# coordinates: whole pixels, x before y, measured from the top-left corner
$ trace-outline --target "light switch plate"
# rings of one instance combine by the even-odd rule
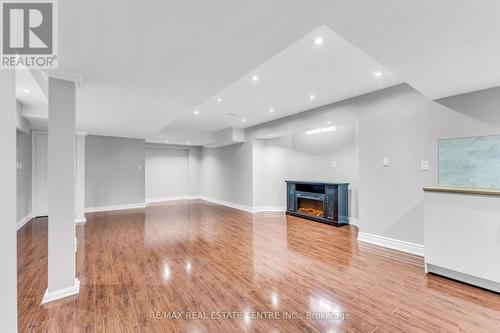
[[[331,165],[334,169],[337,165],[337,162],[336,161],[332,161]]]
[[[382,162],[383,166],[385,167],[389,167],[390,165],[390,158],[388,157],[383,157]]]
[[[142,170],[142,165],[138,165],[137,168],[138,171]]]
[[[429,171],[429,161],[423,161],[425,160],[421,161],[421,171]]]

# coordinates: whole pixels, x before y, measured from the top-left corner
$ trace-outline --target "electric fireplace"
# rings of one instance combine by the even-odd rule
[[[305,218],[316,221],[338,226],[342,226],[349,223],[348,216],[348,183],[330,183],[312,182],[294,181],[286,180],[287,192],[287,214]]]

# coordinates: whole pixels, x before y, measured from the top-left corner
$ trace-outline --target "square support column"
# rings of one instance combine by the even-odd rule
[[[46,303],[77,294],[79,290],[79,282],[76,278],[76,272],[75,253],[76,249],[75,226],[75,189],[76,131],[75,82],[50,77],[49,82],[49,114],[48,137],[48,205],[49,209],[48,228],[48,287],[41,303]]]
[[[0,259],[1,263],[0,280],[0,293],[1,297],[0,306],[0,332],[17,332],[17,251],[16,212],[16,108],[15,81],[15,74],[14,70],[0,70],[0,151],[3,155],[0,159],[0,182],[1,186],[0,195],[0,207],[2,214],[0,225]]]

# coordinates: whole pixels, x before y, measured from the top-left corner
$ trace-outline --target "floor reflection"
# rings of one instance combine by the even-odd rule
[[[129,331],[152,332],[238,332],[242,331],[279,332],[370,332],[374,330],[394,332],[416,332],[455,331],[493,332],[500,324],[500,301],[497,295],[449,280],[423,274],[422,258],[407,255],[367,245],[357,245],[355,227],[349,226],[338,228],[277,213],[249,213],[197,200],[170,202],[138,210],[88,214],[86,225],[78,226],[77,274],[81,282],[80,295],[41,307],[40,302],[46,289],[47,265],[47,219],[38,219],[27,224],[18,232],[19,294],[19,331],[66,332],[76,331],[97,332],[124,332]],[[278,317],[261,317],[269,313],[278,313]]]

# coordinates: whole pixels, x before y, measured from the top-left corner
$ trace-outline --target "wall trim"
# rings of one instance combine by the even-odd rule
[[[79,293],[80,286],[80,282],[79,280],[75,278],[74,283],[74,285],[67,288],[62,289],[50,292],[47,289],[42,300],[41,304],[45,304],[54,301],[71,296],[75,295]]]
[[[357,226],[359,229],[359,219],[354,217],[349,217],[349,224],[352,225]]]
[[[98,212],[111,211],[121,210],[146,208],[146,203],[136,203],[134,204],[113,205],[107,206],[87,207],[85,208],[85,212],[88,213]]]
[[[75,220],[75,224],[85,224],[86,222],[86,218],[84,217],[82,218],[76,218]]]
[[[253,211],[254,213],[263,212],[284,212],[286,211],[286,207],[284,206],[255,206],[253,207]]]
[[[175,196],[159,198],[154,198],[146,199],[145,203],[118,205],[107,206],[89,207],[85,207],[85,212],[88,213],[120,210],[144,208],[153,203],[165,202],[179,200],[201,200],[244,211],[252,213],[267,212],[286,212],[286,206],[247,206],[211,197],[200,195],[185,195],[183,196]],[[77,219],[75,223],[85,223],[83,220]],[[357,225],[357,223],[353,223],[351,224]]]
[[[287,207],[281,206],[248,206],[235,203],[226,201],[211,197],[201,195],[197,196],[189,196],[190,200],[198,199],[214,203],[236,209],[241,210],[252,213],[265,212],[285,212]]]
[[[51,71],[48,74],[48,78],[51,78],[60,80],[73,82],[75,85],[75,87],[80,87],[83,81],[83,76],[81,75],[68,72],[59,71],[55,72]]]
[[[30,213],[16,223],[17,227],[17,230],[20,230],[24,225],[30,221],[35,217],[33,212],[30,212]]]
[[[199,199],[209,202],[210,202],[236,209],[241,210],[252,213],[254,212],[252,207],[244,205],[234,203],[218,199],[211,197],[204,196],[200,196]]]
[[[182,195],[184,196],[178,196],[160,197],[146,199],[146,204],[154,203],[171,201],[180,200],[187,200],[191,199],[190,196],[186,195]]]
[[[358,232],[358,241],[391,249],[423,257],[424,255],[424,246],[422,245],[394,239],[376,235],[360,232]]]
[[[426,263],[426,273],[432,273],[450,278],[456,280],[460,281],[496,292],[500,294],[500,283],[493,281],[469,275],[470,274],[463,273],[428,263]]]

